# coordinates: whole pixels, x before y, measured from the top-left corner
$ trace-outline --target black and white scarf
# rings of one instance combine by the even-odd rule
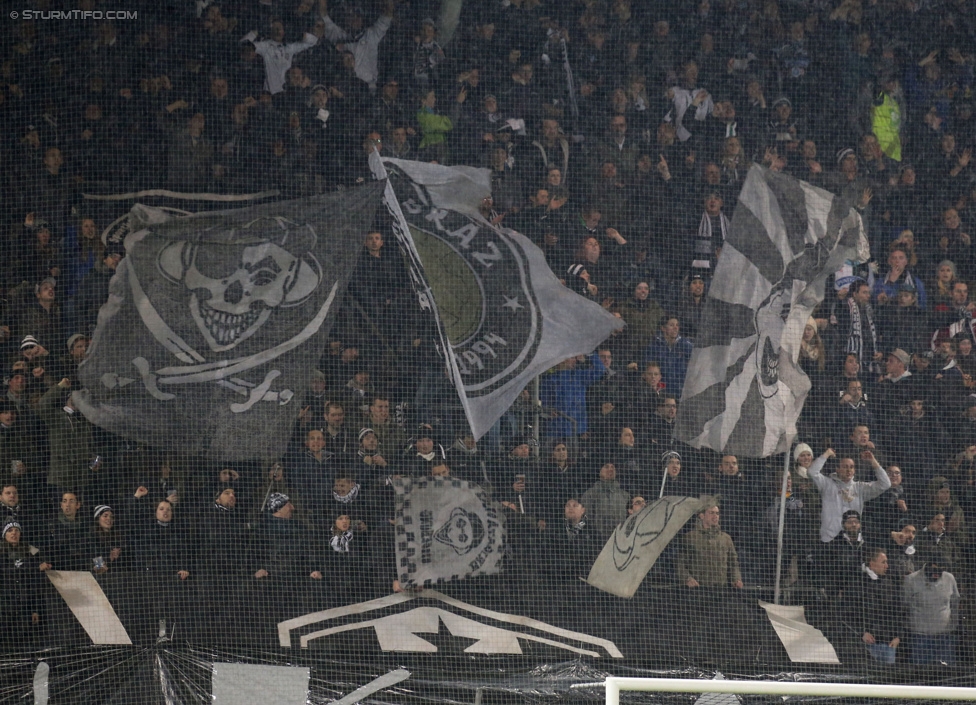
[[[352,531],[346,531],[340,534],[333,535],[330,541],[330,544],[333,550],[341,553],[350,551],[350,544],[353,538],[353,534]]]
[[[869,305],[865,307],[865,314],[862,319],[862,313],[860,307],[850,296],[846,301],[848,307],[851,324],[845,352],[857,355],[863,369],[867,370],[873,366],[872,356],[865,362],[864,355],[865,350],[864,346],[865,340],[864,320],[866,319],[870,341],[870,356],[877,348],[877,335],[872,312]]]
[[[560,168],[564,181],[567,177],[570,154],[568,141],[560,137],[557,142],[561,152],[562,159],[560,164],[555,164]],[[536,140],[531,143],[539,152],[545,168],[550,168],[550,158],[547,150],[540,140]]]
[[[343,504],[348,504],[354,501],[358,495],[360,490],[360,485],[356,483],[346,495],[340,495],[333,491],[333,496],[336,501]]]
[[[707,269],[711,269],[711,261],[714,250],[712,243],[713,239],[713,226],[712,219],[706,211],[702,217],[696,238],[693,267]],[[726,239],[731,227],[730,221],[723,213],[719,213],[718,218],[723,244]]]
[[[713,236],[712,218],[707,213],[704,213],[699,227],[698,235],[700,239],[706,239],[710,241]],[[719,218],[723,242],[725,241],[731,226],[730,221],[724,213],[720,212],[717,217]]]
[[[572,538],[574,538],[579,535],[586,526],[586,515],[579,521],[581,522],[574,524],[568,520],[566,523],[566,530],[568,535]]]
[[[721,170],[726,184],[737,184],[740,182],[741,156],[724,158],[721,162]]]

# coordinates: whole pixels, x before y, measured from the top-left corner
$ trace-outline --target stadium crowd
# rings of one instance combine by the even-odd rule
[[[5,22],[0,69],[0,119],[5,126],[0,284],[6,295],[0,326],[6,393],[0,407],[4,593],[21,602],[2,612],[12,634],[42,620],[37,580],[48,568],[148,572],[171,581],[170,599],[184,601],[198,575],[233,592],[250,581],[274,604],[318,581],[339,602],[387,592],[393,579],[390,476],[444,474],[486,485],[510,513],[514,561],[534,564],[533,546],[546,544],[551,559],[533,567],[549,580],[573,579],[584,573],[616,525],[661,495],[712,496],[693,529],[672,544],[651,575],[689,588],[771,586],[775,572],[782,458],[762,461],[693,450],[672,433],[691,352],[700,336],[703,305],[743,179],[753,163],[803,179],[849,201],[865,221],[872,257],[839,270],[804,332],[800,363],[814,384],[800,422],[785,512],[784,584],[809,585],[845,609],[875,659],[890,660],[907,637],[916,661],[952,661],[962,606],[974,587],[970,527],[976,524],[976,335],[969,289],[976,280],[976,174],[972,162],[976,10],[964,0],[704,0],[693,2],[489,0],[464,3],[457,25],[438,16],[440,2],[175,1],[126,3],[136,21],[44,20],[52,3],[37,1],[38,20]],[[174,449],[141,448],[93,427],[72,406],[70,394],[123,247],[99,236],[117,215],[87,196],[153,189],[226,194],[276,190],[287,199],[353,187],[371,178],[365,156],[376,148],[385,156],[490,168],[493,195],[481,205],[486,219],[532,238],[566,286],[620,316],[628,326],[590,355],[564,361],[541,379],[544,425],[532,430],[532,411],[523,399],[477,444],[466,430],[386,224],[367,234],[345,307],[300,413],[291,450],[274,466],[205,467]],[[156,605],[162,636],[175,608]],[[80,0],[82,10],[110,10],[106,2]]]

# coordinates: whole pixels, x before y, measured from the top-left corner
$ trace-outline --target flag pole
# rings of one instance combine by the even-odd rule
[[[435,325],[443,348],[443,355],[450,378],[456,389],[470,427],[479,439],[470,406],[460,383],[460,375],[455,357],[450,351],[450,342],[443,326],[432,291],[422,274],[423,266],[418,252],[410,234],[410,227],[403,213],[398,199],[391,184],[378,147],[373,145],[369,154],[369,167],[375,179],[387,181],[384,193],[384,203],[393,218],[393,229],[401,253],[408,261],[415,293],[422,299],[422,308],[428,308],[432,311]],[[414,278],[414,267],[419,274]]]
[[[663,498],[668,474],[668,465],[666,461],[664,464],[664,469],[663,473],[661,486],[659,494],[659,499]]]
[[[530,384],[531,389],[530,394],[533,413],[532,434],[535,441],[533,449],[534,457],[539,459],[541,451],[540,449],[541,435],[541,409],[540,386],[540,377],[536,376]]]
[[[786,492],[790,469],[789,465],[793,439],[790,438],[784,458],[784,463],[783,474],[780,493],[780,501],[777,540],[777,547],[776,570],[774,588],[774,604],[779,605],[781,593],[781,577],[783,550],[783,543],[785,519],[785,510]]]

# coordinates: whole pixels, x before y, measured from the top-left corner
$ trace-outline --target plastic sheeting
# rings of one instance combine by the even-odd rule
[[[309,669],[307,704],[316,705],[335,703],[363,686],[399,668],[410,672],[409,678],[366,697],[361,703],[378,705],[471,704],[493,705],[604,702],[603,679],[612,673],[585,659],[527,666],[515,659],[428,657],[385,659],[368,663],[317,658],[283,659],[280,653],[238,653],[162,646],[154,648],[127,647],[67,653],[50,653],[0,661],[3,685],[0,689],[0,703],[32,703],[34,675],[40,660],[49,665],[50,704],[84,705],[201,705],[213,703],[212,681],[215,664]],[[870,673],[784,672],[739,672],[723,674],[729,679],[852,682],[931,682],[946,685],[973,686],[976,678],[971,672],[886,671],[875,670]],[[614,664],[613,675],[710,679],[719,675],[714,671],[693,669],[655,670]],[[622,703],[695,703],[700,695],[634,693],[623,694]],[[742,696],[742,703],[827,702],[825,698],[783,698]],[[275,699],[264,701],[272,705],[292,702]]]
[[[392,704],[603,702],[606,675],[712,678],[719,669],[729,679],[841,680],[845,682],[896,682],[974,685],[971,669],[914,670],[910,666],[880,667],[869,660],[858,637],[847,628],[837,604],[808,600],[807,617],[836,648],[842,665],[793,665],[754,592],[742,590],[701,591],[646,585],[630,600],[610,596],[578,580],[545,591],[509,590],[494,580],[451,583],[436,591],[384,597],[374,601],[317,611],[317,599],[301,609],[268,615],[272,602],[239,602],[222,593],[200,618],[178,606],[178,621],[168,624],[167,640],[157,641],[156,629],[140,628],[157,596],[130,579],[119,584],[100,582],[133,640],[134,646],[95,646],[53,587],[45,619],[50,633],[33,636],[8,630],[2,634],[6,656],[0,655],[0,703],[34,702],[34,682],[41,660],[49,666],[47,685],[50,705],[172,705],[213,703],[213,664],[235,664],[308,669],[307,703],[334,703],[390,672],[405,668],[411,677],[368,696],[363,702]],[[396,650],[384,651],[375,624],[384,618],[383,626],[418,609],[429,619],[410,638],[398,641]],[[486,641],[477,637],[475,622],[490,631],[507,630],[506,649],[493,653],[473,653],[470,646]],[[695,702],[697,695],[633,693],[623,698],[626,703]],[[350,628],[306,641],[308,648],[300,648],[302,637],[337,625]],[[415,638],[438,649],[401,649]],[[279,628],[288,624],[286,644],[281,643]],[[517,639],[520,653],[513,653],[511,638]],[[774,701],[744,698],[744,703]]]

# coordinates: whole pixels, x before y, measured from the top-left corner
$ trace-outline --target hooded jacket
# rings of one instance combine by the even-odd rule
[[[48,582],[39,568],[43,560],[41,554],[32,553],[32,547],[22,540],[18,546],[13,546],[5,542],[0,548],[0,587],[3,591],[5,604],[3,618],[10,624],[24,624],[18,620],[24,616],[41,610],[44,603],[44,591]]]
[[[873,482],[851,481],[844,483],[834,474],[824,477],[822,471],[828,459],[828,455],[822,455],[813,462],[808,471],[808,476],[817,487],[822,497],[820,538],[823,543],[829,543],[843,530],[842,519],[845,512],[853,510],[863,516],[865,503],[878,497],[891,486],[891,481],[883,467],[879,464],[874,468],[877,479]]]
[[[938,580],[932,581],[926,578],[924,569],[911,574],[904,579],[902,596],[909,613],[909,625],[912,633],[928,635],[946,634],[958,628],[960,595],[954,576],[948,572],[944,572]]]

